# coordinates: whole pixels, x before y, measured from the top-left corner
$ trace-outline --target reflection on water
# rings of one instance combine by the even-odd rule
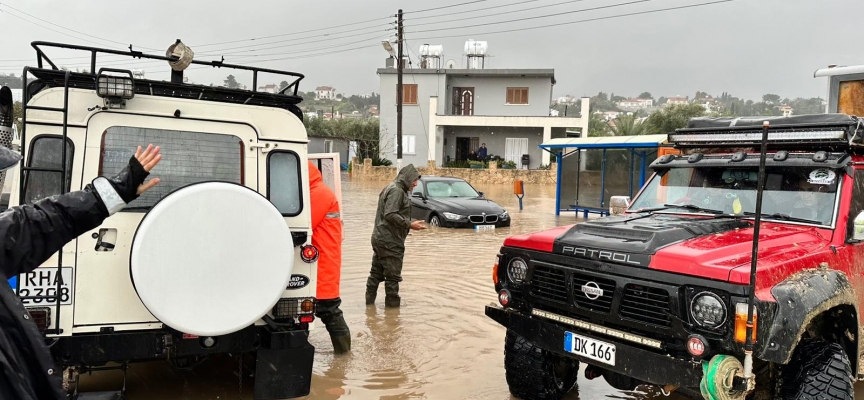
[[[319,323],[309,339],[316,348],[312,391],[308,399],[511,399],[504,376],[503,361],[504,329],[484,315],[484,306],[497,301],[491,281],[491,270],[504,237],[577,222],[573,213],[555,217],[554,186],[525,185],[524,211],[518,211],[518,200],[512,193],[512,185],[473,185],[502,206],[512,215],[512,227],[490,231],[434,229],[413,233],[408,239],[401,287],[402,309],[392,310],[383,308],[383,286],[379,293],[377,307],[365,307],[364,302],[365,281],[368,275],[372,253],[369,242],[378,194],[386,182],[353,182],[343,174],[343,215],[345,222],[342,281],[343,310],[353,336],[351,354],[335,357],[326,331]],[[247,368],[241,379],[239,359],[226,356],[208,360],[190,371],[178,371],[161,362],[134,365],[129,370],[127,386],[129,400],[182,399],[239,399],[252,399],[252,382]],[[612,389],[600,378],[589,381],[580,373],[579,386],[567,399],[639,398]],[[82,389],[99,390],[120,389],[122,381],[120,372],[105,372],[81,378]],[[246,365],[255,365],[250,358]]]

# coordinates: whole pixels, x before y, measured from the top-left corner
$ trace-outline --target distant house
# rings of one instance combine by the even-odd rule
[[[259,92],[272,93],[278,93],[279,89],[277,85],[273,84],[268,84],[264,86],[260,86],[258,89]]]
[[[778,107],[784,117],[788,117],[792,115],[794,111],[792,107],[787,105],[783,105],[783,106]]]
[[[556,101],[557,104],[575,104],[576,102],[576,98],[570,95],[564,95],[566,96],[559,97]]]
[[[627,110],[636,110],[640,109],[653,107],[653,99],[632,98],[627,100],[617,102],[616,104],[619,108]]]
[[[335,100],[337,96],[335,88],[328,86],[321,86],[316,88],[316,100]]]
[[[598,111],[594,112],[594,114],[599,116],[606,121],[610,121],[615,119],[619,117],[623,113],[615,111]]]
[[[378,117],[379,115],[379,113],[378,106],[374,105],[372,105],[368,107],[367,111],[370,116]]]
[[[667,105],[684,105],[689,104],[689,96],[684,96],[686,97],[671,97],[667,98],[666,106]]]

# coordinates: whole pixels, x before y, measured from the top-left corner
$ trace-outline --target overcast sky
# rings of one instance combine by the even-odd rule
[[[600,91],[632,96],[648,90],[655,96],[693,95],[698,90],[717,95],[724,91],[740,97],[757,100],[763,93],[775,93],[785,97],[826,97],[826,78],[813,78],[813,71],[831,64],[847,65],[864,64],[862,29],[853,16],[864,16],[864,0],[737,0],[711,5],[505,33],[491,33],[710,2],[715,0],[575,0],[543,0],[475,0],[470,4],[429,11],[425,9],[472,2],[468,0],[405,1],[385,0],[335,0],[314,2],[290,0],[195,0],[151,0],[111,2],[88,0],[0,0],[0,72],[20,74],[25,61],[36,59],[29,42],[41,40],[120,48],[122,43],[151,48],[150,53],[162,54],[178,37],[196,52],[196,59],[210,61],[225,53],[226,61],[305,73],[300,90],[309,91],[320,85],[334,86],[339,93],[356,94],[380,91],[376,68],[383,67],[387,54],[379,42],[389,34],[388,17],[404,8],[406,39],[413,60],[421,43],[444,45],[445,60],[453,59],[462,66],[464,41],[470,38],[488,41],[491,56],[486,68],[554,68],[557,82],[554,95],[593,95]],[[170,69],[164,62],[140,62],[117,65],[112,67],[143,68],[150,79],[168,79]],[[204,68],[186,71],[196,83],[221,83],[229,71]],[[608,8],[485,26],[476,25],[608,6]],[[252,86],[251,73],[235,73],[239,82]],[[83,67],[87,59],[65,59],[65,65]],[[264,76],[258,83],[278,83],[282,78]],[[73,57],[80,54],[59,53],[55,57]],[[279,36],[251,41],[244,39]]]

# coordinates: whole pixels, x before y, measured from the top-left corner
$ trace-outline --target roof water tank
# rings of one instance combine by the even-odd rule
[[[486,41],[476,41],[473,39],[468,39],[465,44],[465,55],[480,56],[486,55],[488,48]]]

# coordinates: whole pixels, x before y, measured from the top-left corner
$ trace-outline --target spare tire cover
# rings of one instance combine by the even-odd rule
[[[133,284],[141,301],[153,315],[166,325],[182,332],[204,336],[222,335],[242,330],[264,316],[280,299],[290,280],[294,261],[294,249],[289,227],[278,209],[260,194],[241,185],[222,182],[205,182],[187,186],[169,194],[152,207],[139,225],[132,243],[130,269]]]

